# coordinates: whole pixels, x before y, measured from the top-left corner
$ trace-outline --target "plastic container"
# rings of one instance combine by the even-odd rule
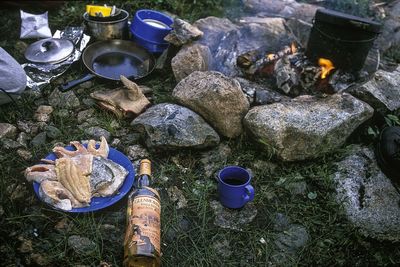
[[[169,43],[164,41],[162,42],[153,42],[145,39],[136,33],[132,31],[132,29],[131,28],[132,39],[134,42],[143,47],[148,51],[151,53],[156,54],[162,53],[164,50],[168,48],[169,44]]]
[[[132,35],[132,39],[152,53],[161,53],[168,47],[168,43],[164,41],[164,37],[172,30],[171,26],[173,23],[173,19],[166,15],[160,12],[146,9],[142,9],[137,11],[134,16],[130,28]]]
[[[306,53],[309,59],[317,63],[319,58],[325,58],[331,60],[336,68],[348,71],[358,71],[362,69],[369,51],[372,46],[374,41],[380,32],[381,24],[370,20],[326,9],[318,9],[314,18],[314,23],[309,38]]]

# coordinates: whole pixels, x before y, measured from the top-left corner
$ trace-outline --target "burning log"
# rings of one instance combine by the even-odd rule
[[[286,46],[281,50],[276,53],[265,53],[265,50],[261,49],[258,49],[250,51],[238,56],[237,61],[237,66],[243,69],[246,74],[254,75],[258,71],[262,69],[268,65],[274,63],[279,59],[286,55],[295,54],[298,50],[297,45],[293,43],[291,46]]]

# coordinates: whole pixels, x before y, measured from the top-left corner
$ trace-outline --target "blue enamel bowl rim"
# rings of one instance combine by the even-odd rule
[[[71,210],[66,210],[58,209],[46,203],[45,204],[49,206],[53,209],[65,212],[74,213],[83,213],[101,210],[114,204],[123,198],[131,189],[134,183],[135,177],[135,171],[133,165],[126,155],[119,151],[113,148],[110,148],[108,158],[124,167],[128,172],[128,174],[125,179],[117,194],[113,196],[105,197],[92,197],[90,206],[79,208],[74,208]],[[39,195],[39,188],[40,184],[36,182],[33,182],[34,191],[38,199],[42,201]],[[50,153],[44,158],[50,160],[54,160],[58,157],[53,153]],[[65,149],[72,151],[76,149],[72,146],[66,146]],[[100,147],[97,143],[96,148]],[[87,144],[82,144],[86,147],[87,147]]]
[[[169,43],[165,41],[160,43],[161,42],[157,42],[149,40],[145,38],[140,35],[135,31],[131,28],[130,30],[132,34],[135,37],[141,40],[142,41],[150,43],[156,45],[169,45]]]
[[[170,25],[167,24],[166,23],[167,28],[163,29],[156,27],[150,24],[147,24],[149,27],[160,31],[170,31],[172,30],[171,26],[169,26],[173,23],[173,19],[165,14],[161,12],[155,10],[145,9],[141,9],[136,11],[134,17],[136,17],[140,20],[138,21],[145,23],[141,17],[139,15],[142,13],[153,13],[161,16],[170,21]]]

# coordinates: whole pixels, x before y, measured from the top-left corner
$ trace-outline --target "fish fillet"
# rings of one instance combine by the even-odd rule
[[[91,191],[88,177],[82,174],[80,170],[73,161],[72,159],[68,158],[61,158],[56,160],[56,171],[58,179],[63,186],[72,193],[72,194],[79,202],[87,204],[91,202]]]
[[[100,145],[98,149],[96,149],[96,144],[95,140],[91,140],[88,142],[87,151],[91,154],[95,156],[100,156],[106,159],[108,157],[109,151],[109,147],[107,141],[104,136],[101,136],[101,140]]]
[[[85,206],[77,200],[59,181],[53,181],[45,180],[40,184],[39,191],[39,197],[45,202],[57,208],[64,210],[70,210],[73,208],[77,208]]]
[[[46,164],[38,164],[33,166],[26,168],[24,174],[28,182],[29,181],[35,181],[39,183],[40,183],[45,180],[57,180],[57,178],[54,165]]]
[[[113,162],[112,160],[104,159],[103,160],[103,164],[105,164],[112,173],[113,177],[113,179],[112,183],[101,189],[97,191],[95,195],[104,197],[114,195],[118,192],[119,189],[122,185],[128,173],[128,171],[122,166],[117,163]]]

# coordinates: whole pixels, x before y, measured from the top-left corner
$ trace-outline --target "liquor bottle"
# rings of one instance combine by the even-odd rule
[[[150,187],[151,181],[151,162],[147,159],[142,159],[140,165],[140,169],[135,190],[129,195],[127,211],[127,227],[124,242],[124,258],[123,267],[156,267],[160,266],[160,216],[161,210],[160,197],[157,191]]]

